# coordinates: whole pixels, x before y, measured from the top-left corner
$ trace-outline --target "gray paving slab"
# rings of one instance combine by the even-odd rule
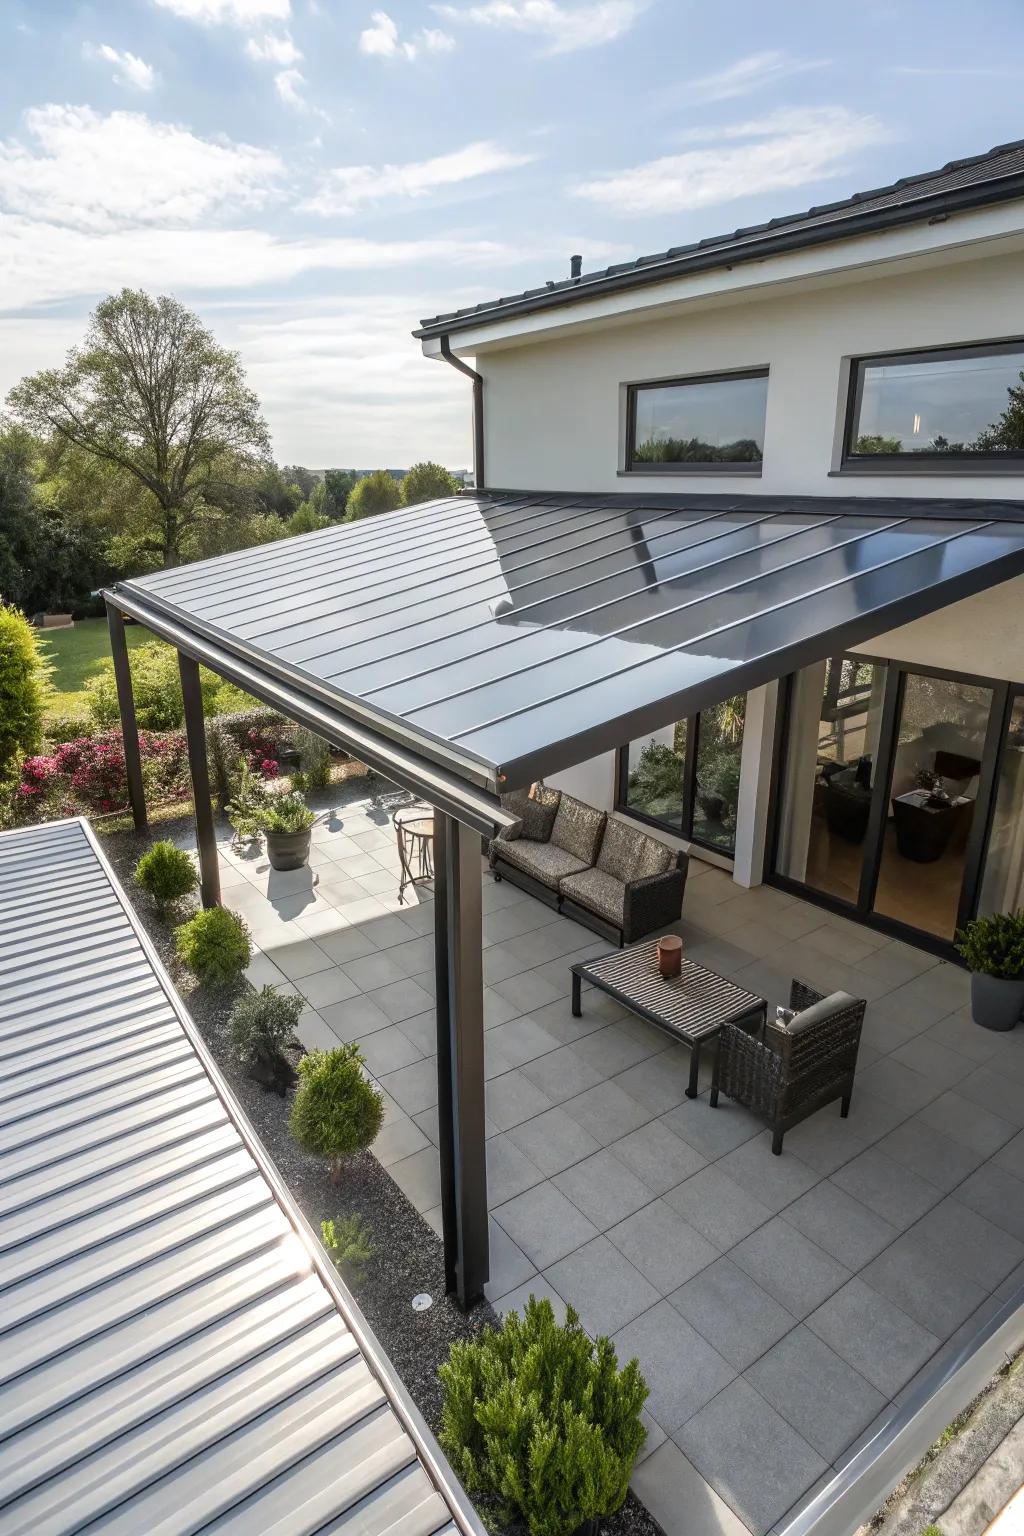
[[[726,1501],[755,1536],[762,1536],[828,1468],[826,1462],[745,1379],[738,1377],[672,1436],[691,1462]]]
[[[720,1164],[713,1162],[665,1194],[667,1202],[723,1252],[732,1248],[772,1218],[772,1211],[722,1171]]]
[[[833,1182],[897,1229],[905,1230],[941,1198],[941,1191],[935,1186],[887,1156],[876,1148],[870,1148],[832,1175]]]
[[[811,1188],[782,1212],[782,1218],[854,1273],[899,1235],[899,1230],[846,1192],[832,1180],[826,1180]]]
[[[513,1128],[508,1134],[515,1145],[548,1177],[558,1173],[596,1152],[600,1144],[575,1120],[560,1107],[556,1106]]]
[[[738,1372],[744,1371],[796,1325],[796,1319],[747,1274],[727,1257],[722,1257],[703,1269],[667,1299]]]
[[[995,1163],[987,1163],[969,1176],[956,1190],[957,1200],[1012,1235],[1018,1241],[1024,1242],[1024,1182],[1006,1169]]]
[[[598,1235],[597,1229],[553,1183],[546,1182],[519,1195],[495,1209],[494,1216],[501,1227],[528,1257],[537,1269],[544,1270]]]
[[[655,1420],[671,1435],[735,1378],[736,1372],[667,1301],[661,1301],[618,1331],[613,1338],[620,1361],[636,1356],[641,1359],[650,1390],[648,1407]]]
[[[904,1121],[877,1143],[877,1150],[947,1193],[962,1183],[984,1160],[983,1154],[972,1149],[944,1134],[919,1117],[915,1116]]]
[[[673,1441],[666,1440],[634,1470],[632,1488],[667,1536],[749,1536],[748,1528],[691,1463]]]
[[[721,1170],[774,1213],[782,1210],[819,1181],[820,1175],[784,1146],[781,1156],[771,1154],[771,1131],[762,1131],[759,1135],[745,1142],[719,1160]]]
[[[607,1236],[657,1289],[660,1295],[667,1296],[719,1257],[718,1250],[663,1199],[656,1199],[610,1229]]]
[[[849,1270],[779,1217],[775,1217],[732,1249],[729,1257],[798,1319],[804,1318],[850,1278]]]
[[[880,1391],[892,1398],[934,1353],[940,1342],[937,1336],[915,1320],[861,1277],[855,1277],[806,1318],[806,1325]]]
[[[703,1156],[660,1121],[652,1121],[611,1144],[611,1150],[615,1156],[636,1174],[654,1194],[662,1195],[706,1165]]]
[[[563,1107],[568,1115],[579,1123],[598,1143],[606,1147],[654,1118],[649,1111],[612,1082],[604,1082],[566,1101]]]
[[[886,1397],[837,1354],[817,1335],[801,1324],[773,1346],[745,1372],[745,1377],[807,1442],[830,1464],[876,1417],[886,1403]]]
[[[610,1336],[660,1300],[660,1293],[605,1236],[600,1235],[546,1269],[545,1276],[554,1289],[577,1311],[584,1326],[592,1336]]]
[[[603,1232],[649,1203],[653,1197],[648,1187],[608,1149],[603,1149],[553,1177],[552,1183]]]
[[[946,1337],[981,1304],[988,1292],[954,1267],[943,1252],[912,1230],[904,1234],[860,1271],[863,1280],[901,1308],[912,1318],[942,1338]]]

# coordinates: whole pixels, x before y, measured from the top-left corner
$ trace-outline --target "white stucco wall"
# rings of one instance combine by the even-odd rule
[[[1016,578],[861,644],[856,649],[863,654],[931,667],[941,671],[960,672],[1016,682],[1024,681],[1024,578]]]
[[[966,261],[897,275],[887,266],[831,286],[764,291],[699,301],[667,318],[626,317],[581,334],[534,340],[478,354],[475,364],[484,375],[487,478],[490,486],[568,491],[743,492],[758,494],[988,496],[1024,499],[1024,476],[914,474],[831,476],[844,409],[849,356],[1005,337],[1024,332],[1024,268],[1020,255],[992,254],[982,245]],[[627,382],[766,365],[770,368],[763,475],[619,476],[622,385]]]

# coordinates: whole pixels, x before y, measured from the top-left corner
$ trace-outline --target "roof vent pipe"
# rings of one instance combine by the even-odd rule
[[[583,259],[582,255],[577,254],[570,256],[570,276],[572,280],[580,280],[582,273],[582,263]]]

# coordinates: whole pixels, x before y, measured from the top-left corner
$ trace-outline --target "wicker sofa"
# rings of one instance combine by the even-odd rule
[[[518,818],[489,843],[489,863],[496,879],[508,879],[540,900],[623,946],[680,919],[688,865],[687,855],[563,792],[537,787],[532,797],[526,790],[503,797],[503,805]]]

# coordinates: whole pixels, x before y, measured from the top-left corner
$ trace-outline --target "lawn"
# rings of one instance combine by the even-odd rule
[[[86,680],[98,670],[102,661],[110,657],[107,623],[105,618],[77,620],[73,628],[38,632],[41,644],[53,666],[51,679],[54,691],[47,707],[47,715],[87,715]],[[155,638],[150,632],[138,625],[127,625],[126,636],[129,647],[140,645]]]

